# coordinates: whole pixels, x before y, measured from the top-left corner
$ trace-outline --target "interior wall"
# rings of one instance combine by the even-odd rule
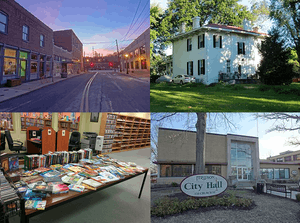
[[[141,112],[135,113],[131,113],[119,112],[114,114],[118,114],[127,116],[140,117],[138,118],[150,119],[150,113],[145,113]]]

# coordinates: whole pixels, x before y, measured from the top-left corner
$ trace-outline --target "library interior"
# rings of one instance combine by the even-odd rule
[[[58,113],[42,112],[24,112],[18,113],[0,112],[0,126],[1,134],[0,155],[1,169],[0,173],[2,202],[0,210],[3,222],[31,222],[50,222],[54,215],[57,222],[73,222],[79,219],[90,221],[96,221],[102,212],[107,222],[122,220],[125,216],[133,222],[138,219],[150,219],[150,180],[147,176],[150,165],[150,113],[100,113],[66,112]],[[114,207],[118,207],[125,215],[115,216]],[[80,207],[81,212],[75,210]]]

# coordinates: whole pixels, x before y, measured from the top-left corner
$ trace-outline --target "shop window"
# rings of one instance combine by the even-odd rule
[[[37,54],[31,54],[31,60],[37,60],[38,58]]]
[[[142,59],[144,60],[141,60],[141,69],[147,69],[147,66],[146,59]]]
[[[132,60],[131,63],[131,69],[134,69],[134,65]]]
[[[22,59],[26,59],[26,61],[28,57],[28,53],[26,52],[20,51],[20,53],[19,58]]]
[[[135,61],[135,69],[139,69],[139,61]]]
[[[132,51],[130,54],[130,58],[133,58],[134,53]]]
[[[23,28],[22,39],[26,41],[29,41],[29,27],[25,25],[23,25]]]
[[[37,71],[37,62],[31,62],[31,67],[30,72],[32,73],[36,73]]]
[[[47,56],[46,59],[46,61],[51,61],[51,56]]]
[[[61,112],[63,113],[58,113],[58,129],[61,130],[67,130],[71,132],[78,131],[79,129],[80,113],[70,112]]]
[[[13,126],[12,113],[6,112],[0,112],[0,130],[11,130],[11,131],[13,130]]]
[[[6,58],[5,56],[4,61],[4,75],[12,75],[16,74],[16,59],[10,58]]]
[[[46,71],[50,71],[50,62],[47,62],[46,65]]]
[[[4,50],[4,56],[7,57],[16,57],[16,50],[11,49],[7,48]]]
[[[135,49],[134,56],[135,54],[135,57],[139,55],[139,49]]]
[[[22,112],[21,114],[20,112],[21,120],[21,129],[22,131],[26,131],[27,128],[33,126],[41,128],[48,127],[52,127],[52,114],[47,112],[40,113],[32,112],[25,112],[27,113]]]
[[[40,47],[44,47],[45,45],[45,36],[44,35],[40,35]]]
[[[146,54],[146,50],[145,47],[146,49],[145,45],[144,45],[140,47],[140,54]]]
[[[0,32],[5,33],[7,33],[8,15],[3,12],[0,12]]]

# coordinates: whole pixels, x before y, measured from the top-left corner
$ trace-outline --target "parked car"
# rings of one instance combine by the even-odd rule
[[[165,82],[169,83],[172,82],[172,78],[169,76],[165,75],[163,76],[162,76],[157,79],[156,78],[156,83],[160,83]]]
[[[195,83],[195,77],[187,75],[178,75],[174,78],[173,78],[172,82],[175,83],[181,83],[179,84],[188,83]]]

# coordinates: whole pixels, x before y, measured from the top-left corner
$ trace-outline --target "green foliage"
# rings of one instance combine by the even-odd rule
[[[159,75],[150,75],[150,83],[155,83],[158,78],[161,76]]]
[[[290,50],[284,48],[284,43],[283,39],[280,39],[279,31],[273,28],[271,31],[269,36],[264,40],[259,48],[259,50],[262,56],[262,60],[260,65],[258,69],[258,74],[262,82],[263,83],[269,85],[288,85],[292,83],[292,78],[296,75],[293,71],[293,65],[288,63],[290,55]]]
[[[181,213],[184,211],[196,209],[203,207],[221,206],[232,207],[250,207],[253,203],[252,199],[244,198],[238,198],[233,194],[229,194],[222,197],[212,196],[214,197],[200,198],[188,198],[182,201],[179,201],[178,198],[173,198],[165,197],[160,199],[156,201],[154,206],[151,209],[151,215],[154,216],[162,217],[170,215]]]
[[[173,187],[178,187],[178,183],[174,182],[172,182],[171,185]]]
[[[253,186],[254,191],[256,192],[257,190],[257,186]]]
[[[297,201],[300,201],[300,193],[296,194],[296,197]]]

